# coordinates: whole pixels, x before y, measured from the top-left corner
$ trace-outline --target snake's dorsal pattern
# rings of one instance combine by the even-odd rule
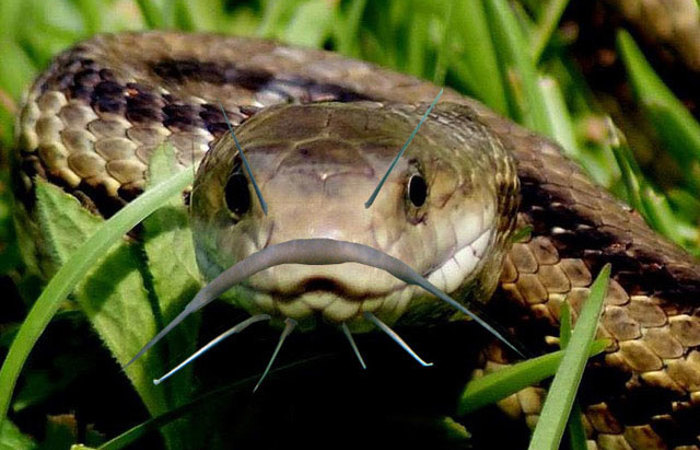
[[[555,144],[501,118],[476,101],[446,89],[442,102],[462,104],[462,110],[506,148],[516,160],[522,195],[518,223],[534,227],[529,241],[514,244],[505,261],[491,315],[498,317],[497,305],[514,305],[524,319],[509,325],[519,330],[523,323],[542,322],[535,337],[523,338],[543,347],[546,334],[554,334],[561,303],[568,300],[576,312],[599,268],[608,261],[612,263],[612,280],[599,333],[613,340],[608,352],[594,364],[597,377],[583,387],[589,437],[601,448],[658,448],[700,444],[700,311],[700,266],[687,254],[651,231],[637,214],[590,181],[576,165],[563,156]],[[156,32],[98,36],[62,54],[36,82],[24,102],[19,124],[20,191],[31,191],[31,176],[41,175],[73,192],[89,206],[107,215],[143,190],[150,153],[163,142],[171,142],[183,167],[203,156],[212,141],[227,130],[217,102],[221,101],[235,126],[272,104],[326,101],[350,101],[413,104],[431,102],[439,88],[429,83],[327,52],[287,47],[271,42],[213,35]],[[544,391],[532,388],[502,403],[511,414],[525,414],[533,423]],[[487,369],[508,361],[496,347],[487,349]],[[494,158],[493,174],[504,173],[508,165]],[[462,126],[457,118],[442,124],[449,129]],[[510,224],[517,218],[512,214],[499,220]]]

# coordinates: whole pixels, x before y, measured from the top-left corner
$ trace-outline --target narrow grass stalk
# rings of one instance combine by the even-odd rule
[[[553,34],[568,3],[568,0],[550,0],[546,7],[543,15],[536,28],[533,36],[531,40],[532,55],[533,61],[538,62],[541,58],[542,54]]]
[[[453,35],[453,29],[454,23],[453,19],[455,6],[456,2],[450,1],[447,6],[444,21],[444,27],[439,45],[437,49],[437,54],[433,78],[433,82],[438,85],[443,85],[445,80],[446,75],[449,62],[450,46]]]
[[[460,398],[457,410],[458,415],[464,415],[472,412],[482,407],[496,402],[524,388],[539,382],[555,374],[565,353],[561,350],[526,360],[480,378],[476,378],[468,383]],[[606,345],[606,341],[597,341],[590,347],[589,356],[593,356],[603,351]]]
[[[574,402],[571,411],[567,427],[570,445],[572,450],[587,450],[586,436],[582,420],[582,412],[578,402]],[[562,303],[560,314],[560,346],[562,350],[565,350],[571,338],[572,322],[570,304],[566,301]]]
[[[163,14],[153,0],[137,0],[136,2],[138,6],[145,24],[149,28],[159,28],[164,26],[163,19]]]
[[[29,312],[13,341],[0,371],[0,427],[5,419],[17,378],[32,348],[45,329],[61,303],[71,293],[75,286],[89,269],[104,255],[106,251],[142,220],[165,203],[167,199],[182,192],[192,181],[192,170],[184,170],[145,193],[126,206],[106,222],[95,234],[82,244],[51,280]]]
[[[607,290],[610,276],[611,266],[606,264],[592,285],[589,296],[582,309],[574,331],[548,393],[543,409],[529,445],[529,450],[558,449],[583,373],[586,364],[590,346],[593,341]]]

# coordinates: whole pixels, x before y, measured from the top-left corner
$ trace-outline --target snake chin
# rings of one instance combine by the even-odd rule
[[[319,290],[305,292],[297,296],[283,300],[272,294],[253,289],[245,285],[241,285],[234,288],[231,292],[236,299],[236,303],[252,313],[266,313],[278,318],[290,318],[296,320],[299,324],[300,329],[310,330],[316,328],[320,322],[336,325],[347,324],[353,332],[364,332],[375,328],[362,317],[365,312],[371,312],[389,323],[395,322],[409,306],[412,300],[421,289],[408,285],[389,293],[363,299],[351,299],[338,292]]]
[[[360,271],[365,271],[367,267],[353,263],[326,267],[333,269],[320,275],[312,269],[300,277],[285,278],[290,283],[283,291],[277,284],[255,283],[247,281],[233,287],[223,298],[247,310],[252,314],[268,314],[279,319],[291,318],[297,321],[301,329],[313,329],[321,322],[336,325],[347,324],[353,332],[366,332],[375,327],[363,317],[366,312],[372,313],[388,324],[397,323],[411,309],[418,308],[434,310],[444,308],[444,304],[420,288],[398,281],[388,289],[373,289],[373,277],[366,275],[352,286],[348,286],[339,276],[342,272],[353,271],[352,266],[359,266]],[[448,293],[466,290],[473,284],[483,267],[488,250],[493,244],[493,231],[488,229],[454,252],[452,256],[437,267],[423,273],[424,277],[442,291]],[[217,274],[224,271],[203,254],[199,264]],[[281,265],[278,270],[285,268]]]

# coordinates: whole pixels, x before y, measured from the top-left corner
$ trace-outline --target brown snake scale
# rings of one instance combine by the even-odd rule
[[[517,219],[520,226],[531,225],[534,231],[528,241],[515,243],[507,257],[495,298],[486,307],[492,317],[501,306],[515,312],[502,320],[517,334],[521,328],[532,331],[532,322],[543,323],[537,336],[523,338],[541,350],[546,349],[545,335],[555,335],[561,302],[570,302],[576,315],[596,273],[607,262],[612,263],[612,279],[598,333],[613,340],[605,355],[591,363],[582,392],[590,446],[603,449],[696,448],[700,443],[700,266],[690,256],[649,229],[639,215],[594,184],[550,142],[496,115],[479,103],[447,89],[442,101],[461,103],[475,110],[478,118],[515,155],[521,186],[521,208]],[[407,103],[430,102],[438,90],[435,85],[326,52],[285,47],[270,42],[209,35],[157,33],[98,36],[60,55],[36,83],[26,99],[20,118],[18,152],[25,194],[31,187],[31,176],[37,174],[65,187],[90,207],[107,215],[142,191],[150,152],[164,141],[173,143],[183,167],[203,155],[211,141],[227,130],[216,103],[221,100],[234,124],[239,124],[261,108],[274,103],[366,100]],[[511,416],[524,415],[531,426],[535,424],[546,390],[532,387],[502,401],[500,406]],[[498,345],[484,350],[486,372],[509,362]]]

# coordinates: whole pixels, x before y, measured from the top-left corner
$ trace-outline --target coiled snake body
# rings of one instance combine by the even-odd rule
[[[590,368],[609,380],[604,393],[585,406],[589,436],[600,448],[660,448],[699,444],[700,362],[700,267],[691,257],[650,230],[637,214],[591,182],[551,141],[533,134],[494,113],[475,101],[448,90],[370,209],[362,205],[437,90],[435,85],[326,52],[286,47],[271,42],[220,36],[154,32],[98,36],[60,55],[35,84],[25,101],[19,123],[20,192],[30,193],[33,175],[47,178],[79,197],[87,207],[108,215],[140,193],[144,186],[151,152],[164,142],[171,142],[183,167],[201,159],[212,142],[228,130],[217,102],[221,102],[235,126],[270,209],[265,216],[255,200],[230,139],[222,138],[201,165],[192,195],[193,223],[200,267],[209,278],[257,250],[292,239],[323,237],[367,244],[395,256],[455,297],[483,302],[493,316],[503,307],[520,311],[517,321],[504,323],[516,332],[523,323],[542,322],[540,343],[547,327],[557,325],[560,305],[567,300],[577,311],[594,276],[605,263],[612,262],[612,279],[598,333],[611,339],[611,347]],[[375,269],[348,264],[342,271],[336,266],[278,266],[256,275],[238,288],[247,309],[306,321],[310,326],[318,320],[366,328],[361,312],[370,310],[387,322],[435,320],[446,313],[428,297]],[[509,413],[536,417],[538,410],[513,398],[502,403]],[[484,350],[488,368],[507,362],[497,343]],[[512,230],[529,224],[533,230],[530,239],[509,246]],[[532,387],[524,397],[542,397],[544,391]]]

